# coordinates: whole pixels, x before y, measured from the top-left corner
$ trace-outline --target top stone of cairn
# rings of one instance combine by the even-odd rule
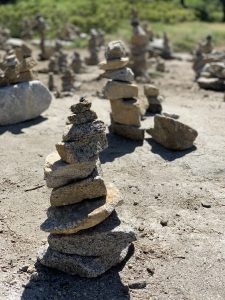
[[[105,58],[108,62],[108,60],[121,59],[121,58],[126,56],[126,50],[123,42],[119,40],[118,41],[114,41],[110,42],[106,48],[105,53]]]

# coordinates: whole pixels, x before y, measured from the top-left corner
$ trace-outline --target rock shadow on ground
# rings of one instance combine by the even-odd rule
[[[33,273],[30,280],[25,287],[20,300],[42,299],[51,300],[59,299],[74,300],[100,300],[104,299],[111,300],[115,299],[120,300],[130,300],[129,290],[127,286],[123,285],[119,274],[134,251],[134,247],[132,245],[126,258],[122,263],[111,269],[104,274],[96,278],[83,278],[76,276],[69,275],[65,273],[42,266],[38,261],[36,264],[36,273]]]
[[[111,162],[115,160],[116,158],[121,157],[127,154],[134,152],[136,147],[142,146],[143,145],[143,141],[137,141],[125,138],[115,134],[108,133],[107,136],[108,144],[108,148],[103,151],[100,155],[100,160],[102,164],[106,163],[107,162]]]
[[[157,154],[167,161],[173,161],[177,159],[181,158],[190,153],[197,150],[197,146],[193,146],[187,150],[179,151],[170,150],[164,147],[153,140],[153,138],[149,138],[145,140],[150,144],[151,148],[152,146],[151,151],[152,153]]]
[[[31,127],[39,124],[47,120],[47,118],[45,117],[40,116],[36,118],[31,120],[26,121],[19,123],[14,124],[12,125],[0,126],[0,135],[3,134],[8,131],[15,135],[19,134],[23,134],[24,133],[23,129]]]

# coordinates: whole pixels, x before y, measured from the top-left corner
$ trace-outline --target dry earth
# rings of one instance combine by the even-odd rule
[[[200,90],[194,82],[190,61],[175,61],[166,62],[168,72],[161,78],[155,80],[165,98],[164,111],[179,114],[181,120],[198,130],[199,136],[193,149],[183,152],[171,152],[158,145],[148,135],[142,144],[108,134],[109,147],[100,156],[106,181],[113,181],[120,190],[124,199],[124,205],[118,209],[118,214],[124,216],[138,229],[139,235],[130,258],[126,263],[114,268],[97,279],[84,279],[67,275],[57,271],[45,268],[35,263],[39,247],[46,242],[46,234],[40,231],[39,226],[46,216],[46,210],[49,205],[50,190],[45,187],[43,177],[43,166],[46,155],[54,150],[54,144],[60,140],[70,105],[75,101],[71,98],[57,99],[53,100],[51,107],[38,119],[13,126],[0,127],[0,155],[1,159],[0,198],[0,248],[1,252],[0,263],[0,299],[43,300],[81,300],[170,299],[212,300],[225,299],[225,217],[225,203],[224,198],[225,180],[225,105],[222,94]],[[85,81],[77,95],[88,95],[93,101],[93,106],[100,118],[109,124],[110,101],[95,96],[97,91],[101,91],[104,81],[90,81],[96,74],[96,67],[87,69],[89,73],[81,76]],[[144,123],[145,127],[151,125],[153,120],[150,116]],[[41,79],[46,83],[46,76],[41,74]],[[128,286],[135,282],[135,289]]]

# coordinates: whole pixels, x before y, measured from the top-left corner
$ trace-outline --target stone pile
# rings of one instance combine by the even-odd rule
[[[99,64],[100,68],[106,72],[101,76],[112,80],[107,82],[106,86],[104,88],[104,94],[107,99],[110,99],[112,113],[111,114],[111,124],[110,128],[111,132],[135,140],[144,140],[144,130],[140,128],[141,124],[141,117],[140,104],[136,97],[138,96],[138,86],[132,83],[134,79],[134,75],[131,69],[125,66],[128,64],[129,60],[126,56],[126,50],[124,44],[120,41],[113,41],[108,44],[105,51],[105,60]]]
[[[68,117],[67,125],[63,135],[63,141],[57,144],[56,147],[58,153],[54,152],[47,157],[44,170],[46,183],[49,188],[53,188],[50,198],[51,207],[47,211],[47,220],[41,225],[41,229],[46,232],[50,233],[48,240],[48,247],[41,249],[38,259],[43,265],[63,271],[67,273],[84,277],[96,277],[102,274],[115,265],[119,263],[126,257],[130,245],[135,239],[135,235],[133,229],[118,217],[115,211],[116,207],[121,204],[121,199],[118,191],[112,184],[106,185],[103,179],[99,159],[99,153],[107,147],[107,141],[105,133],[105,126],[103,122],[97,119],[96,113],[91,110],[91,103],[83,98],[81,98],[79,103],[71,106],[72,115]]]
[[[67,69],[63,74],[61,78],[62,82],[62,89],[61,96],[63,97],[68,96],[72,96],[75,91],[81,86],[81,82],[76,81],[75,75],[73,71],[71,69]]]
[[[143,82],[148,83],[146,82],[150,82],[150,78],[148,74],[147,57],[148,50],[149,44],[149,36],[144,29],[140,26],[137,13],[136,11],[133,11],[133,15],[131,20],[131,24],[133,29],[133,34],[131,40],[131,45],[130,49],[131,55],[131,61],[130,65],[137,81]]]
[[[198,78],[197,82],[200,87],[200,88],[218,91],[225,91],[225,65],[224,61],[220,62],[212,62],[205,65],[202,69],[200,73],[200,77]]]
[[[81,71],[83,67],[83,62],[79,53],[75,51],[73,54],[71,62],[71,66],[70,64],[72,70],[73,70],[74,73],[81,73]]]
[[[173,52],[170,40],[166,32],[164,32],[163,37],[163,46],[162,51],[160,56],[165,59],[169,59],[173,58]]]
[[[88,43],[88,48],[90,55],[90,56],[85,59],[86,64],[89,65],[98,65],[99,61],[98,55],[99,51],[99,37],[98,32],[94,29],[92,29],[91,32],[90,37]]]
[[[186,150],[192,147],[195,140],[198,135],[197,131],[194,129],[178,121],[173,118],[161,115],[156,115],[154,118],[154,128],[150,128],[147,132],[151,135],[154,140],[166,148],[177,151]]]
[[[147,98],[148,102],[148,106],[147,111],[149,113],[157,114],[161,114],[162,110],[162,106],[161,103],[163,99],[162,96],[159,95],[159,90],[156,86],[148,84],[149,85],[144,85],[144,93]]]

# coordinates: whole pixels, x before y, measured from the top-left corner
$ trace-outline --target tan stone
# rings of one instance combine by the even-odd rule
[[[137,85],[123,82],[115,81],[108,81],[104,89],[104,93],[106,98],[109,99],[117,99],[130,98],[134,98],[138,96],[138,87]]]
[[[141,125],[140,118],[141,116],[139,104],[138,100],[134,99],[118,99],[116,100],[110,100],[113,120],[118,123],[123,124],[130,125],[139,126]]]
[[[80,202],[87,199],[93,199],[99,197],[105,196],[107,192],[106,187],[104,181],[102,177],[102,173],[100,165],[98,165],[92,174],[88,177],[82,180],[72,183],[66,185],[52,190],[51,196],[50,197],[50,201],[52,206],[61,206],[73,204]]]
[[[91,174],[96,166],[96,161],[90,161],[74,164],[69,164],[65,162],[62,160],[57,152],[53,152],[47,156],[44,167],[44,177],[48,188],[56,188],[62,186],[71,182],[72,181],[79,180],[85,178]]]
[[[124,67],[128,64],[129,60],[128,58],[120,58],[122,59],[117,59],[105,61],[100,62],[99,64],[99,68],[106,71],[109,70],[113,70],[120,69]]]
[[[144,93],[146,97],[150,96],[155,97],[159,96],[159,90],[156,86],[149,84],[148,85],[144,85]]]
[[[91,228],[105,220],[114,210],[118,205],[122,204],[122,202],[119,191],[111,184],[111,185],[107,187],[107,196],[91,200],[87,200],[80,203],[68,206],[60,207],[50,207],[47,213],[48,219],[41,225],[41,229],[46,232],[57,234],[70,234],[78,232],[85,229]]]

